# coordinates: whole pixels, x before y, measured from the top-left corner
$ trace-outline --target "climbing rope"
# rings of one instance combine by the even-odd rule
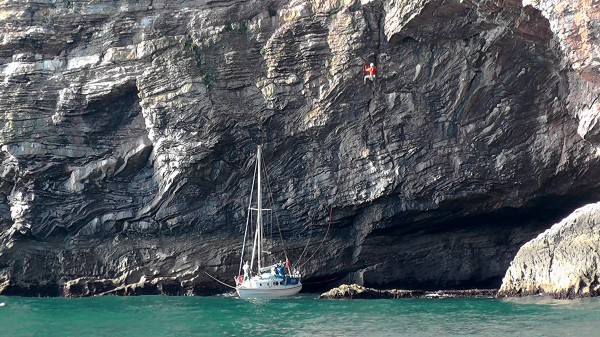
[[[316,254],[319,250],[326,239],[328,234],[331,227],[332,221],[332,207],[330,206],[329,220],[329,224],[326,232],[325,235],[317,248],[309,258],[303,263],[298,266],[299,269],[312,259]]]
[[[298,260],[299,261],[300,261],[304,258],[306,253],[307,253],[307,249],[311,241],[312,237],[312,225],[313,224],[309,225],[309,239],[308,239],[306,244],[301,254],[299,255]]]

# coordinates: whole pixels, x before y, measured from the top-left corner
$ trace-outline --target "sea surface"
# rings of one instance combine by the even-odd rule
[[[18,337],[23,336],[87,336],[144,336],[148,337],[191,336],[440,336],[600,336],[600,299],[556,300],[540,297],[517,299],[409,299],[387,300],[317,300],[315,294],[305,294],[294,298],[256,301],[241,300],[231,296],[193,297],[142,296],[137,297],[49,298],[0,297],[0,336]]]

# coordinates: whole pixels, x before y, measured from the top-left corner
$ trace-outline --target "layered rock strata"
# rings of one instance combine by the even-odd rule
[[[429,289],[497,286],[517,248],[575,207],[599,198],[598,124],[597,9],[589,1],[413,0],[391,1],[364,0],[82,1],[1,1],[0,86],[0,293],[81,296],[112,292],[127,294],[137,292],[202,294],[226,290],[204,274],[205,270],[225,281],[237,273],[248,191],[251,186],[251,158],[257,144],[263,144],[271,175],[271,190],[281,208],[280,217],[291,258],[303,262],[306,287],[342,282],[372,286]],[[380,70],[375,84],[363,85],[362,65],[374,61]],[[327,231],[329,209],[333,214],[326,244],[319,244]]]
[[[506,273],[499,292],[499,296],[519,296],[544,294],[559,298],[569,298],[600,295],[600,202],[582,207],[566,218],[545,231],[522,247],[517,254]]]

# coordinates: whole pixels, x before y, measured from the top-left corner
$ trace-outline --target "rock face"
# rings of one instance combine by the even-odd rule
[[[85,296],[100,293],[209,293],[225,289],[204,274],[204,270],[226,281],[237,273],[248,191],[251,185],[251,159],[257,144],[263,144],[271,173],[271,186],[292,259],[315,255],[303,265],[306,285],[342,282],[372,286],[435,289],[458,287],[496,287],[518,248],[574,208],[600,198],[599,125],[598,11],[596,1],[444,0],[231,0],[213,1],[115,0],[71,1],[42,0],[1,2],[0,87],[0,294]],[[363,85],[362,66],[372,61],[380,68],[376,84]],[[329,235],[319,251],[315,252],[327,229],[329,208],[333,213]]]
[[[521,248],[512,262],[504,278],[499,296],[522,296],[542,293],[559,298],[569,298],[585,296],[596,296],[600,294],[600,202],[582,207],[561,222],[556,224],[526,244]]]

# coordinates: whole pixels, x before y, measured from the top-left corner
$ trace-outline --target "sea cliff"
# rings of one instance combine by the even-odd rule
[[[297,261],[304,249],[315,257],[302,266],[307,289],[352,282],[371,287],[416,289],[497,288],[518,248],[583,204],[600,200],[599,122],[598,11],[596,2],[581,0],[436,0],[271,0],[172,0],[0,1],[0,199],[0,293],[51,296],[83,296],[107,293],[207,294],[225,290],[203,272],[228,280],[237,273],[247,198],[252,182],[251,159],[258,143],[263,145],[273,193],[291,259]],[[363,65],[372,62],[380,69],[375,83],[363,84]]]

